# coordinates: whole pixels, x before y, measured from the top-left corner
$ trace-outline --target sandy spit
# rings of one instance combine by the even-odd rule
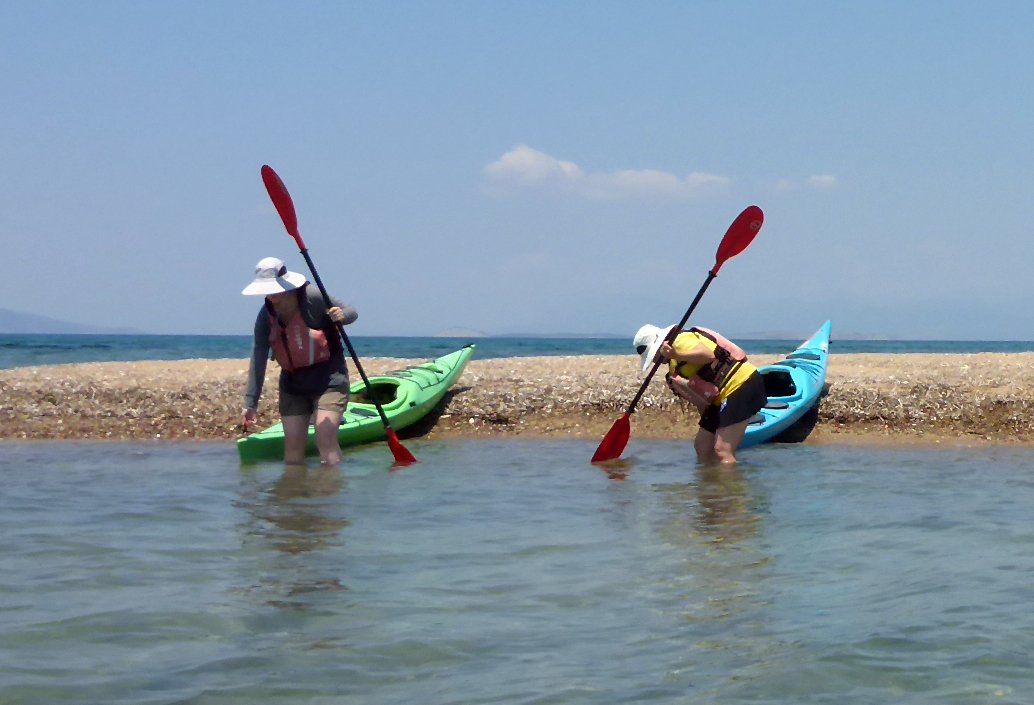
[[[829,393],[821,405],[819,422],[808,441],[839,440],[977,443],[1034,443],[1034,353],[986,353],[978,354],[848,354],[831,356],[828,374]],[[0,370],[0,439],[232,439],[241,436],[239,417],[247,360],[200,360],[71,364]],[[638,387],[633,356],[556,356],[472,360],[461,378],[428,420],[400,433],[401,437],[496,436],[526,435],[601,438],[630,401]],[[695,432],[695,412],[681,408],[660,380],[654,380],[633,419],[633,434],[646,438],[688,438]],[[271,364],[260,414],[261,427],[275,422],[276,366]],[[404,367],[415,361],[371,357],[362,363],[368,375]],[[753,356],[755,364],[773,363],[782,356]]]

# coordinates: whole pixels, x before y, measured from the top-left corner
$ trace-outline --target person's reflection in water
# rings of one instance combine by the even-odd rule
[[[695,625],[694,629],[736,617],[743,617],[760,608],[759,587],[764,581],[768,559],[763,546],[754,541],[760,521],[756,498],[739,467],[697,465],[695,482],[657,485],[665,510],[656,530],[666,547],[660,562],[666,567],[656,578],[670,594],[670,608],[680,624]]]
[[[754,534],[757,528],[758,514],[752,509],[748,483],[736,467],[696,465],[696,482],[658,485],[657,489],[662,492],[664,504],[670,509],[667,522],[662,526],[662,533],[675,543],[690,545],[703,541],[709,543],[734,543]]]
[[[280,596],[265,600],[269,604],[280,607],[305,608],[309,606],[303,595],[322,592],[347,590],[339,576],[340,565],[321,554],[337,545],[341,531],[348,526],[348,520],[343,516],[341,503],[327,500],[338,496],[344,483],[339,467],[322,465],[312,469],[302,465],[288,465],[274,483],[252,497],[253,501],[242,502],[254,519],[247,528],[246,542],[255,546],[251,538],[259,537],[266,548],[271,547],[276,550],[272,553],[259,546],[258,563],[258,585],[252,585],[249,590],[259,589],[262,593]]]
[[[342,517],[333,516],[324,510],[331,508],[326,503],[304,501],[316,498],[338,495],[343,484],[340,468],[325,465],[312,469],[302,465],[287,465],[270,492],[270,514],[268,518],[281,530],[271,537],[278,549],[287,553],[301,553],[319,548],[335,537],[349,523]]]
[[[697,502],[696,523],[699,531],[712,537],[716,542],[735,542],[755,533],[758,520],[758,515],[750,509],[747,483],[737,469],[718,466],[698,466],[697,471]]]
[[[646,591],[658,612],[668,618],[656,626],[668,641],[687,645],[669,664],[670,672],[687,674],[729,669],[728,654],[735,654],[743,664],[763,663],[780,639],[769,631],[766,620],[772,597],[769,586],[770,558],[765,541],[758,537],[764,534],[765,501],[740,466],[696,466],[692,481],[656,486],[662,505],[656,526],[658,550],[652,554]]]

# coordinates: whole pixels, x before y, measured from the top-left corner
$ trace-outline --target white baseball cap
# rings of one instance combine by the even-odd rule
[[[288,271],[283,261],[274,257],[265,257],[256,264],[256,275],[253,281],[241,291],[243,295],[260,295],[264,296],[293,290],[307,283],[304,275],[294,272]]]

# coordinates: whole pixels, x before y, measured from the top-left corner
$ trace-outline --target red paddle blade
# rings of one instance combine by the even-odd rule
[[[592,463],[616,459],[621,455],[630,437],[630,414],[626,411],[613,425],[604,437],[592,458]]]
[[[394,430],[389,427],[387,429],[387,441],[395,459],[396,466],[409,465],[417,462],[415,456],[401,444]]]
[[[763,211],[756,205],[746,207],[730,226],[717,249],[715,266],[711,271],[716,275],[724,262],[742,252],[752,241],[761,229],[764,219]]]
[[[261,176],[268,194],[280,216],[288,233],[294,238],[300,249],[306,249],[298,229],[297,217],[293,201],[285,185],[276,172],[269,165],[262,165],[261,170]]]

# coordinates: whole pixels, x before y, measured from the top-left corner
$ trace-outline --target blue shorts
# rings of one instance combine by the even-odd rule
[[[748,420],[764,407],[767,402],[767,394],[762,376],[758,372],[754,372],[741,387],[722,402],[720,406],[710,405],[702,415],[699,424],[702,429],[714,433],[719,429],[729,427]]]

